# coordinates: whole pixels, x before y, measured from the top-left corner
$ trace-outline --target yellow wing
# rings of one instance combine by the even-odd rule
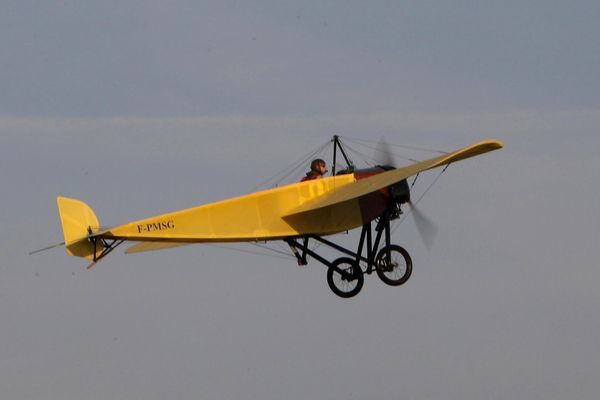
[[[68,254],[95,260],[113,248],[105,246],[105,241],[124,240],[147,242],[132,247],[128,253],[171,247],[175,244],[213,242],[236,242],[279,239],[309,234],[326,235],[344,231],[365,225],[365,217],[361,208],[361,200],[364,196],[391,185],[419,172],[488,152],[503,147],[502,143],[497,141],[484,141],[444,155],[398,169],[388,171],[357,181],[353,174],[342,175],[287,185],[238,197],[157,216],[102,230],[98,220],[90,207],[78,200],[59,197],[57,201],[65,238]]]
[[[498,149],[502,148],[503,144],[498,141],[487,140],[461,149],[451,153],[440,156],[404,167],[384,172],[371,177],[359,180],[352,184],[342,187],[337,190],[329,192],[323,195],[305,202],[300,206],[285,214],[283,218],[323,208],[345,202],[373,192],[405,179],[420,172],[458,161]]]

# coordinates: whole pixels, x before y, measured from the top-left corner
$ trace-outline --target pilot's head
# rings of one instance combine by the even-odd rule
[[[328,172],[325,161],[321,159],[316,159],[311,162],[311,163],[310,167],[312,172],[321,176]]]

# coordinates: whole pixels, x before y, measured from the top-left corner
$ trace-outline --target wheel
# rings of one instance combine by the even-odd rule
[[[349,298],[358,294],[362,288],[364,281],[363,273],[359,266],[354,259],[343,257],[334,261],[331,267],[328,268],[327,273],[327,282],[332,291],[337,295],[344,298]]]
[[[410,278],[412,271],[412,261],[408,252],[403,248],[397,245],[389,245],[379,251],[376,257],[376,270],[377,274],[384,283],[393,286],[398,286],[403,284]]]

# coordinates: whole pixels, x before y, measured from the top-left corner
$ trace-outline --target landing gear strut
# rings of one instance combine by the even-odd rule
[[[412,271],[412,261],[408,252],[403,248],[397,245],[391,244],[390,220],[395,217],[394,212],[386,211],[379,218],[375,227],[376,233],[374,243],[371,222],[363,225],[357,251],[353,252],[318,235],[309,235],[285,240],[296,257],[299,265],[307,265],[307,254],[328,267],[327,276],[327,282],[332,291],[337,295],[344,298],[352,297],[358,294],[364,285],[364,274],[371,274],[374,270],[383,282],[392,286],[400,286],[410,278]],[[339,258],[331,262],[310,249],[308,245],[310,238],[318,241],[349,256]],[[385,244],[380,250],[381,237],[384,236]],[[366,247],[366,255],[363,255],[363,247]]]
[[[92,231],[90,227],[88,227],[88,232],[90,236],[88,240],[93,246],[93,258],[92,263],[87,266],[87,269],[90,269],[107,255],[124,242],[124,239],[113,239],[101,238],[92,236]]]

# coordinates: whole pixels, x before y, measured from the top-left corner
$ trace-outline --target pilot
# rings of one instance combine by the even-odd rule
[[[310,171],[306,175],[306,176],[301,179],[301,182],[316,179],[322,178],[324,174],[328,172],[325,161],[321,159],[316,159],[311,162],[310,167]]]

